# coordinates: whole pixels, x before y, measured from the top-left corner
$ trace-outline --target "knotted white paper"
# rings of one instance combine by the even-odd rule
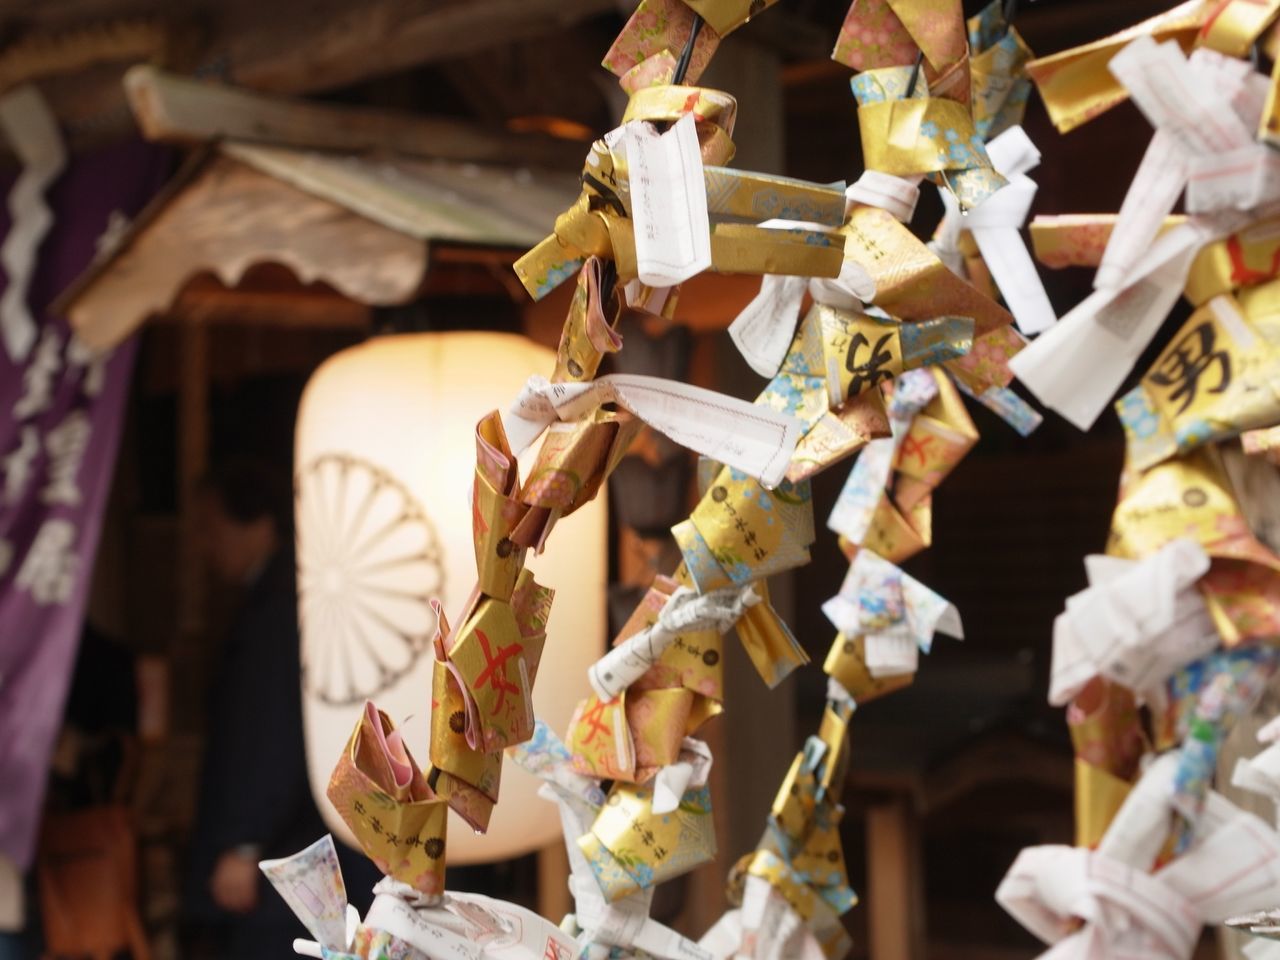
[[[909,223],[914,215],[919,196],[920,177],[904,178],[878,171],[864,170],[856,182],[846,188],[846,210],[856,204],[884,209],[901,222]]]
[[[712,763],[712,756],[709,748],[703,741],[687,737],[682,742],[678,762],[661,768],[655,779],[652,807],[653,812],[660,815],[674,812],[688,789],[699,789],[707,783]]]
[[[773,378],[785,358],[794,337],[807,284],[806,278],[798,276],[765,275],[762,279],[759,293],[739,314],[729,327],[729,334],[741,354],[754,371],[764,377]]]
[[[800,421],[789,415],[705,389],[666,379],[639,375],[615,374],[584,383],[550,383],[542,376],[532,376],[503,418],[504,428],[515,455],[527,448],[553,420],[572,421],[588,415],[604,403],[616,403],[676,442],[707,457],[756,477],[769,489],[781,482],[802,431]]]
[[[588,669],[588,680],[601,701],[610,701],[646,673],[681,633],[712,629],[720,633],[727,632],[741,617],[746,608],[759,602],[761,597],[749,585],[724,587],[702,594],[688,587],[680,587],[666,600],[657,622],[617,645]]]
[[[1210,793],[1195,846],[1154,873],[1149,872],[1167,838],[1171,816],[1170,800],[1178,759],[1172,752],[1153,762],[1130,793],[1096,851],[1060,846],[1033,847],[1022,851],[997,890],[996,900],[1030,931],[1055,947],[1050,953],[1055,960],[1107,960],[1143,956],[1188,960],[1193,954],[1203,923],[1220,923],[1232,915],[1261,909],[1272,902],[1280,876],[1280,836],[1259,818],[1236,807],[1219,794]]]
[[[1067,599],[1066,610],[1055,621],[1049,703],[1064,706],[1095,676],[1103,676],[1130,689],[1148,701],[1162,696],[1161,687],[1176,670],[1214,650],[1221,640],[1195,583],[1209,570],[1210,559],[1199,544],[1188,539],[1177,539],[1140,561],[1103,556],[1087,558],[1090,587]]]
[[[1251,114],[1258,99],[1249,91],[1254,82],[1248,64],[1199,48],[1188,62],[1175,42],[1159,44],[1147,36],[1135,40],[1111,60],[1110,68],[1157,131],[1127,196],[1095,280],[1095,292],[1026,349],[1010,360],[1011,369],[1043,403],[1083,430],[1093,425],[1181,295],[1193,258],[1202,247],[1269,213],[1279,197],[1262,190],[1251,209],[1240,209],[1238,191],[1204,188],[1188,221],[1156,237],[1186,184],[1196,156],[1216,165],[1217,157],[1253,144],[1252,127],[1240,114]]]
[[[970,231],[995,282],[1022,332],[1026,334],[1040,333],[1056,323],[1056,316],[1020,231],[1027,218],[1038,187],[1026,174],[1040,163],[1040,153],[1020,125],[1008,129],[987,144],[988,153],[996,170],[1008,180],[1008,184],[963,216],[953,193],[948,190],[939,190],[946,211],[931,248],[954,273],[962,273],[962,258],[958,247],[961,231]]]
[[[855,556],[838,595],[825,602],[822,608],[829,621],[844,635],[864,637],[864,658],[869,673],[876,678],[914,673],[918,667],[919,652],[928,652],[937,631],[963,640],[963,628],[959,614],[954,606],[888,561],[869,550],[861,549]]]

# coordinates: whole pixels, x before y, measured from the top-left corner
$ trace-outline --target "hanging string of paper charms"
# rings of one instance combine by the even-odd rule
[[[1096,421],[1182,296],[1194,310],[1135,387],[1114,403],[1126,434],[1126,460],[1106,555],[1086,559],[1090,587],[1070,598],[1055,625],[1050,703],[1066,706],[1076,753],[1076,846],[1024,850],[1003,881],[996,898],[1059,957],[1192,956],[1203,925],[1277,906],[1280,840],[1273,828],[1211,789],[1223,740],[1239,720],[1253,709],[1280,664],[1280,559],[1251,532],[1222,459],[1251,430],[1253,451],[1265,451],[1266,430],[1280,422],[1273,372],[1280,360],[1270,304],[1280,292],[1280,258],[1274,257],[1280,181],[1270,143],[1277,80],[1256,70],[1251,51],[1274,42],[1280,2],[1193,0],[1111,37],[1026,64],[1059,130],[1070,130],[1129,98],[1155,131],[1118,214],[1039,217],[1030,225],[1036,256],[1046,267],[1096,267],[1093,293],[1011,362],[1016,374],[1041,400],[1083,429]],[[1236,774],[1239,786],[1269,794],[1266,754]],[[1186,214],[1172,215],[1180,197]]]
[[[838,958],[850,947],[839,917],[855,903],[838,835],[855,705],[909,684],[935,633],[962,635],[956,608],[895,566],[931,542],[931,494],[978,439],[961,395],[969,394],[1027,434],[1040,419],[1010,388],[1012,360],[1026,344],[1011,322],[1031,331],[1046,325],[1043,291],[1022,272],[1027,255],[1017,235],[1035,187],[1026,175],[1039,157],[1020,129],[1029,53],[998,4],[965,23],[959,0],[858,0],[843,25],[834,57],[852,67],[866,170],[848,189],[729,169],[737,102],[727,93],[694,85],[722,39],[771,4],[758,0],[642,0],[604,60],[630,97],[621,126],[592,144],[582,171],[582,192],[544,240],[516,263],[516,273],[534,299],[578,275],[550,381],[534,375],[511,407],[480,421],[472,506],[479,583],[451,629],[439,610],[429,767],[420,771],[390,720],[369,705],[335,771],[330,796],[367,854],[387,873],[369,916],[347,923],[330,847],[322,843],[265,869],[315,937],[317,955],[402,958],[483,957]],[[777,795],[759,846],[741,858],[729,878],[730,911],[696,944],[648,916],[655,886],[715,857],[709,750],[695,734],[723,708],[723,636],[733,628],[766,685],[774,687],[808,658],[769,602],[766,577],[805,565],[816,534],[809,479],[860,451],[830,522],[852,564],[839,594],[823,608],[839,632],[825,664],[831,686],[821,726],[799,753]],[[531,701],[553,598],[523,567],[528,550],[540,551],[558,520],[592,498],[645,424],[699,454],[699,502],[672,531],[683,558],[678,570],[657,578],[589,677],[590,690],[562,739],[532,716]],[[497,800],[503,750],[544,781],[543,795],[559,805],[570,862],[575,911],[558,929],[512,905],[445,890],[446,807],[482,831]],[[624,348],[618,327],[628,315],[678,316],[680,283],[707,269],[761,276],[761,292],[730,327],[735,344],[767,383],[753,404],[680,383],[635,375],[596,376],[604,356]],[[936,183],[953,211],[930,248],[907,229],[923,178]],[[324,910],[291,894],[290,883],[324,877]],[[523,483],[515,458],[541,436],[535,468]]]

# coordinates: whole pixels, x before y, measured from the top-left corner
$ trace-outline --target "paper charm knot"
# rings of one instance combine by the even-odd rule
[[[1177,760],[1168,754],[1153,763],[1130,793],[1096,851],[1058,846],[1035,847],[1022,851],[997,890],[996,900],[1030,931],[1055,948],[1046,955],[1058,960],[1104,960],[1132,956],[1157,956],[1180,960],[1192,957],[1203,923],[1220,923],[1233,914],[1257,910],[1273,902],[1275,886],[1280,880],[1280,835],[1256,817],[1239,809],[1218,794],[1210,794],[1202,834],[1194,847],[1158,869],[1152,868],[1168,833],[1170,792]]]

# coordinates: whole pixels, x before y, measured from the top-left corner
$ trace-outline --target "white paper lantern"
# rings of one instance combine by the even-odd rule
[[[351,836],[324,795],[329,776],[366,699],[372,699],[403,729],[414,758],[427,767],[435,620],[427,601],[438,596],[450,618],[457,619],[476,580],[469,501],[475,458],[474,426],[483,415],[512,402],[529,375],[552,370],[555,354],[516,334],[458,332],[394,335],[375,339],[331,357],[310,379],[300,405],[296,437],[296,501],[304,718],[311,789],[329,826],[350,843]],[[556,525],[543,556],[529,555],[529,567],[556,595],[533,699],[537,716],[563,734],[575,703],[587,694],[586,668],[603,649],[606,631],[607,523],[605,494]],[[560,840],[561,828],[555,805],[536,797],[537,781],[507,761],[489,833],[477,836],[459,817],[451,816],[447,860],[454,865],[508,859]]]

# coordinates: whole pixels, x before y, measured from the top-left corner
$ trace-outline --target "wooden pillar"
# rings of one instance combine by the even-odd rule
[[[567,852],[563,841],[558,841],[538,851],[537,888],[537,910],[540,915],[554,922],[558,923],[565,915],[574,909],[568,888],[569,866]]]
[[[925,956],[925,925],[922,853],[920,846],[919,820],[908,797],[900,795],[868,807],[866,814],[867,898],[870,956],[878,960],[922,960]]]

